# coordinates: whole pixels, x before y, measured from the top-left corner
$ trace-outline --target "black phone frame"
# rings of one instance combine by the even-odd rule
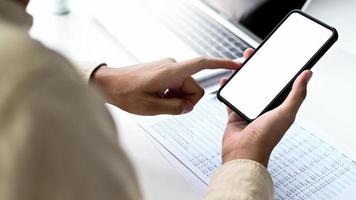
[[[300,10],[296,9],[288,13],[287,15],[271,32],[262,42],[256,49],[252,55],[244,62],[240,69],[235,71],[230,77],[226,83],[218,90],[217,95],[218,100],[226,105],[236,113],[248,122],[251,122],[263,114],[279,106],[284,100],[288,95],[292,88],[293,83],[298,76],[305,70],[311,69],[319,60],[330,48],[338,39],[338,33],[336,29],[317,19],[305,13]],[[239,71],[254,55],[265,43],[275,32],[286,20],[289,16],[293,14],[293,13],[297,13],[302,15],[328,29],[332,31],[332,35],[324,44],[301,69],[288,83],[277,95],[263,110],[255,119],[251,119],[244,114],[234,106],[231,104],[220,95],[221,91],[229,82]]]

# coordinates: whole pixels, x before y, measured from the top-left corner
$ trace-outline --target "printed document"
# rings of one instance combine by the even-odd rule
[[[275,199],[279,200],[286,199],[353,199],[352,193],[356,190],[356,162],[333,147],[300,125],[294,124],[288,131],[272,153],[269,164],[268,169],[272,176],[275,188]],[[216,168],[221,167],[221,146],[222,136],[227,119],[226,107],[215,98],[211,98],[201,102],[192,113],[180,116],[165,116],[157,117],[153,120],[141,120],[139,123],[140,126],[184,165],[196,176],[207,185],[211,176]]]

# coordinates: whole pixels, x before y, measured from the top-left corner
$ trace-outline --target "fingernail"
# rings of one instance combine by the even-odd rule
[[[311,70],[308,74],[308,76],[306,78],[306,83],[308,83],[313,75],[312,71]]]
[[[193,105],[186,105],[182,112],[182,114],[186,114],[192,111],[193,109]]]

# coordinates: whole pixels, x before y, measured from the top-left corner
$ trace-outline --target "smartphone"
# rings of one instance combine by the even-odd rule
[[[294,10],[287,15],[267,37],[255,51],[251,57],[245,61],[241,68],[234,73],[229,79],[225,85],[220,88],[217,94],[218,99],[229,107],[247,121],[252,121],[264,113],[275,108],[282,103],[290,91],[294,81],[303,71],[312,67],[337,40],[338,36],[336,29],[331,27],[299,10]]]

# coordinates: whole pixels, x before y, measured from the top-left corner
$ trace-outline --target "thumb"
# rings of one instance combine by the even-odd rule
[[[182,98],[162,98],[158,97],[154,100],[155,104],[152,109],[153,110],[154,110],[158,113],[165,114],[169,114],[176,115],[188,113],[192,111],[194,107],[194,105],[190,102],[189,101]]]
[[[312,71],[308,70],[305,70],[305,71],[301,73],[295,81],[292,87],[292,89],[288,96],[280,108],[284,108],[289,111],[288,112],[292,114],[296,114],[298,111],[306,96],[307,92],[307,85],[312,76]]]

